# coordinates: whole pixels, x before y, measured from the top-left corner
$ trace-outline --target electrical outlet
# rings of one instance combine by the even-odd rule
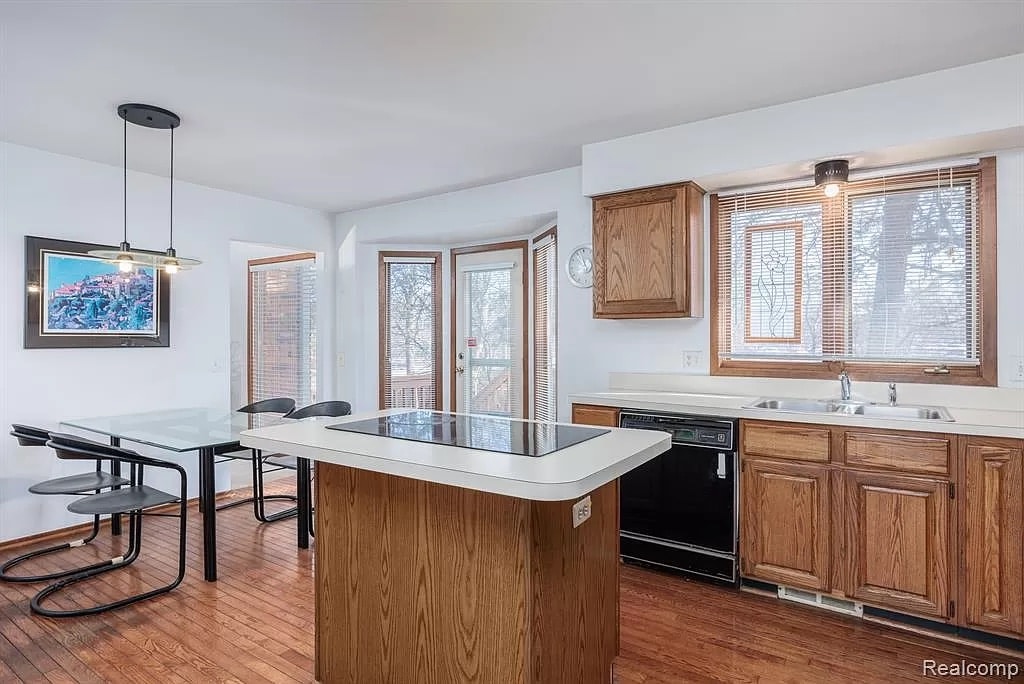
[[[589,495],[572,505],[572,520],[574,528],[578,527],[584,522],[590,518],[592,510],[591,507],[591,499]]]
[[[694,368],[700,366],[702,362],[703,352],[699,350],[683,350],[683,368]]]
[[[345,355],[343,352],[337,354],[337,367],[342,369],[345,365]]]

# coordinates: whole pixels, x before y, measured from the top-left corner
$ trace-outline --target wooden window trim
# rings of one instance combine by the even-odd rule
[[[721,311],[719,294],[726,285],[730,287],[733,274],[719,272],[720,211],[718,194],[712,194],[710,200],[711,243],[710,248],[710,350],[711,358],[710,371],[712,375],[814,379],[833,379],[844,369],[856,380],[978,386],[996,386],[998,381],[997,348],[997,244],[996,157],[984,157],[976,164],[979,172],[977,208],[978,294],[980,317],[979,334],[980,364],[946,364],[949,374],[930,374],[925,371],[934,368],[934,364],[865,362],[839,360],[809,361],[735,360],[722,358],[719,346],[719,327],[723,317],[731,321],[732,314],[730,301],[725,301],[725,310]],[[841,312],[831,310],[830,289],[826,283],[823,287],[823,321]],[[846,241],[823,234],[823,243],[831,241],[843,246]],[[825,218],[823,225],[827,234],[830,222]],[[836,203],[823,201],[824,208]]]
[[[554,271],[548,276],[553,280],[555,288],[555,309],[553,320],[557,339],[557,282],[558,278],[557,255],[557,227],[556,225],[531,238],[531,255],[532,265],[530,278],[533,295],[532,299],[534,312],[536,311],[537,301],[537,245],[546,239],[550,237],[554,244],[556,258]],[[536,318],[526,326],[532,329],[533,341],[531,352],[533,358],[532,373],[533,386],[535,392],[540,383],[537,359],[538,344]],[[548,376],[548,382],[555,384],[555,404],[553,408],[557,420],[557,378]],[[531,404],[536,413],[536,400]],[[551,349],[547,349],[547,355],[551,357]],[[535,415],[531,418],[536,419]]]
[[[316,252],[300,252],[285,255],[253,259],[247,260],[247,289],[246,312],[246,346],[247,350],[246,369],[246,384],[247,404],[254,403],[253,387],[255,383],[253,360],[255,353],[253,306],[253,274],[252,267],[271,264],[305,260],[316,261]]]
[[[456,291],[458,278],[455,265],[456,256],[476,253],[517,249],[521,250],[523,268],[522,289],[523,303],[522,384],[523,418],[527,419],[529,412],[530,372],[528,372],[530,351],[528,313],[529,292],[531,279],[528,271],[530,240],[515,240],[502,242],[459,247],[450,249],[450,341],[450,403],[451,411],[456,411],[456,356],[457,352],[456,335],[456,313],[458,305]]]
[[[387,357],[387,336],[384,330],[385,321],[387,317],[386,304],[387,281],[386,276],[386,258],[417,258],[433,260],[432,271],[433,292],[434,370],[435,393],[434,410],[443,410],[442,361],[441,335],[442,329],[442,294],[441,290],[442,278],[442,253],[438,251],[379,251],[378,256],[378,336],[379,340],[378,357],[378,407],[384,409],[386,402],[385,386],[386,366],[384,361]]]
[[[250,268],[253,266],[304,260],[316,260],[316,253],[312,252],[303,252],[278,256],[254,259],[248,260],[248,265]]]

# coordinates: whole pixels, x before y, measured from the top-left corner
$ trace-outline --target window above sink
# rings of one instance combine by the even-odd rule
[[[995,158],[985,158],[979,162],[850,181],[832,199],[809,183],[712,196],[711,374],[726,375],[832,379],[844,367],[853,379],[977,385],[995,385],[995,307],[984,303],[995,294]]]

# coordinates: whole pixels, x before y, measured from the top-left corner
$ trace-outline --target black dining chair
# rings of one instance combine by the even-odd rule
[[[263,474],[265,470],[265,458],[259,449],[246,449],[217,454],[222,462],[229,460],[249,460],[252,465],[253,496],[220,505],[216,510],[223,510],[246,504],[253,503],[253,515],[259,522],[268,523],[288,518],[297,514],[297,506],[269,514],[266,511],[266,501],[289,501],[296,504],[298,498],[294,495],[283,494],[265,495],[263,491]],[[239,413],[256,415],[261,414],[277,414],[283,417],[288,417],[295,407],[295,399],[280,397],[258,401],[238,409]],[[266,473],[281,469],[281,466],[272,466]]]
[[[295,410],[285,416],[290,420],[299,420],[316,417],[339,417],[351,414],[351,406],[349,402],[335,400],[316,403]],[[265,463],[278,469],[296,469],[297,458],[286,454],[276,453],[264,457]]]
[[[154,597],[172,590],[180,584],[185,574],[187,507],[187,477],[184,468],[177,464],[146,456],[130,450],[99,443],[68,434],[51,433],[47,445],[54,449],[59,458],[71,460],[107,460],[128,466],[129,482],[119,489],[89,495],[71,502],[67,507],[70,512],[90,516],[128,514],[129,546],[123,555],[56,581],[42,589],[31,600],[30,605],[32,612],[49,617],[73,617],[96,614]],[[42,604],[70,586],[106,572],[126,567],[139,558],[143,534],[143,517],[147,515],[178,517],[178,562],[177,573],[169,583],[116,600],[75,609],[58,609],[46,607]],[[145,472],[147,468],[173,471],[178,475],[179,487],[176,493],[162,491],[145,484]],[[151,509],[159,508],[163,510],[172,505],[177,512],[157,512]]]
[[[105,471],[103,467],[107,459],[96,457],[94,471],[52,479],[37,483],[27,488],[30,493],[40,495],[70,495],[79,496],[98,493],[108,489],[129,484],[128,480]],[[100,514],[94,514],[90,532],[86,537],[69,541],[24,553],[8,560],[0,566],[0,580],[11,582],[42,582],[69,576],[83,571],[108,565],[110,560],[37,575],[18,575],[10,573],[13,568],[32,559],[86,545],[96,538],[100,529]],[[11,435],[15,437],[21,446],[46,447],[50,436],[47,430],[27,425],[12,424]]]
[[[337,400],[331,400],[312,404],[291,412],[285,417],[291,420],[299,420],[317,417],[339,417],[351,414],[351,406],[349,402]],[[265,457],[266,463],[278,469],[298,470],[298,458],[292,455],[276,453]],[[308,507],[308,530],[310,535],[314,535],[312,494],[310,486],[306,500]]]

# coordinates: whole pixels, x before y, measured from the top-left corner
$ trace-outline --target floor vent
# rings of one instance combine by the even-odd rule
[[[778,591],[778,598],[817,607],[844,614],[859,617],[863,617],[863,604],[836,598],[827,595],[779,586]]]

